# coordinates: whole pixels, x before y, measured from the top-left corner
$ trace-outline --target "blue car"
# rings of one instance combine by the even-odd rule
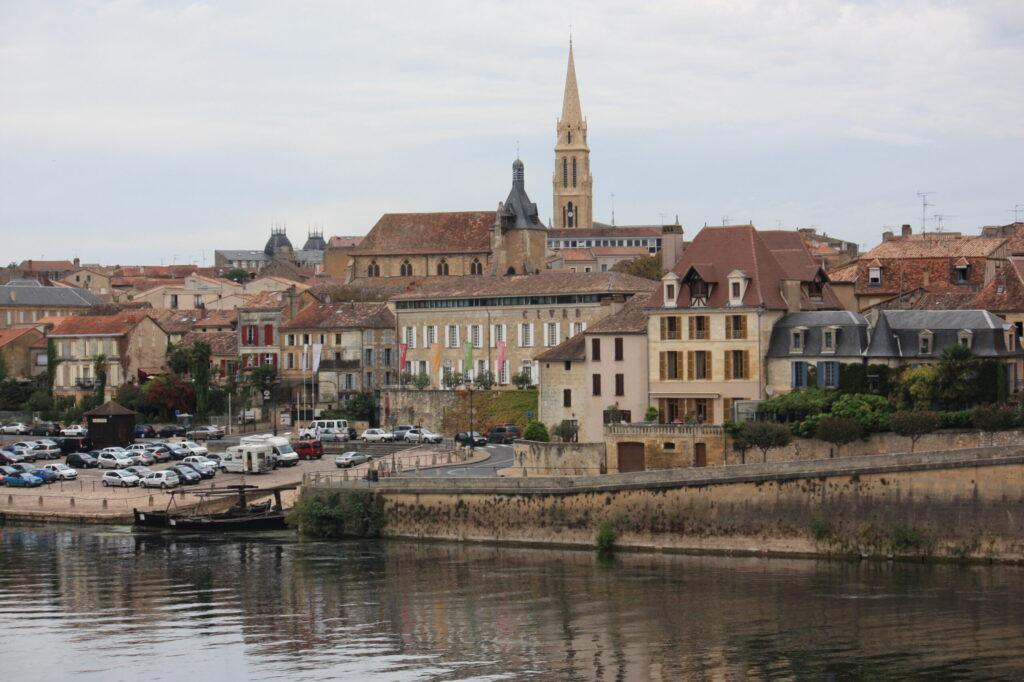
[[[4,486],[12,487],[38,487],[43,485],[43,479],[33,475],[18,472],[16,473],[5,473],[3,479]]]
[[[12,465],[12,468],[23,474],[31,475],[41,479],[45,483],[51,483],[56,481],[57,477],[54,473],[40,467],[23,463],[19,463]]]

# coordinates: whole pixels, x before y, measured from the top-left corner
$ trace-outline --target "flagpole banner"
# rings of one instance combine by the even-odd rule
[[[442,347],[440,343],[435,343],[432,349],[431,362],[432,366],[431,371],[436,374],[440,371],[442,352]]]
[[[312,349],[313,356],[312,359],[312,371],[315,375],[317,373],[321,362],[321,358],[323,346],[323,344],[316,343],[318,344],[313,344]]]
[[[499,370],[504,366],[506,358],[506,350],[507,346],[505,341],[501,340],[503,341],[498,341],[498,364]]]
[[[463,372],[467,374],[472,371],[472,342],[466,341],[463,347]]]
[[[407,359],[408,343],[400,343],[399,372],[404,372],[405,370]]]
[[[302,348],[302,353],[300,361],[300,369],[304,371],[307,369],[307,357],[309,350],[308,344],[304,344]]]

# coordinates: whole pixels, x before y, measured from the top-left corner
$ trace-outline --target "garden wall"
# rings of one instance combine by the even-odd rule
[[[583,476],[607,473],[606,453],[604,443],[557,443],[526,441],[517,441],[515,445],[514,466],[502,471],[502,475],[526,477],[545,476]]]

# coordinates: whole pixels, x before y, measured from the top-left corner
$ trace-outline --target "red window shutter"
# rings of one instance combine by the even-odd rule
[[[264,326],[264,345],[273,345],[274,341],[273,339],[274,335],[273,324],[268,324]]]
[[[259,330],[259,325],[252,325],[252,341],[253,345],[260,345]]]
[[[273,366],[276,370],[278,363],[278,355],[274,353],[271,357]]]

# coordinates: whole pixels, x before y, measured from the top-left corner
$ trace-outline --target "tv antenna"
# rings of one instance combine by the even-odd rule
[[[723,215],[721,219],[722,221],[722,225],[723,227],[728,225],[731,221],[731,217],[727,215]]]
[[[956,217],[955,215],[951,214],[941,214],[937,213],[932,215],[936,222],[936,232],[943,232],[943,222],[945,218]]]
[[[929,195],[935,193],[934,191],[928,191],[924,192],[918,191],[917,196],[922,200],[922,233],[925,233],[927,228],[926,219],[926,211],[929,206],[934,206],[934,204],[928,203],[927,198]]]
[[[1024,204],[1016,204],[1013,209],[1009,210],[1008,212],[1014,214],[1014,223],[1021,222],[1021,213],[1024,213]]]
[[[615,207],[614,202],[615,196],[612,192],[610,196],[611,200],[611,225],[615,227]]]

